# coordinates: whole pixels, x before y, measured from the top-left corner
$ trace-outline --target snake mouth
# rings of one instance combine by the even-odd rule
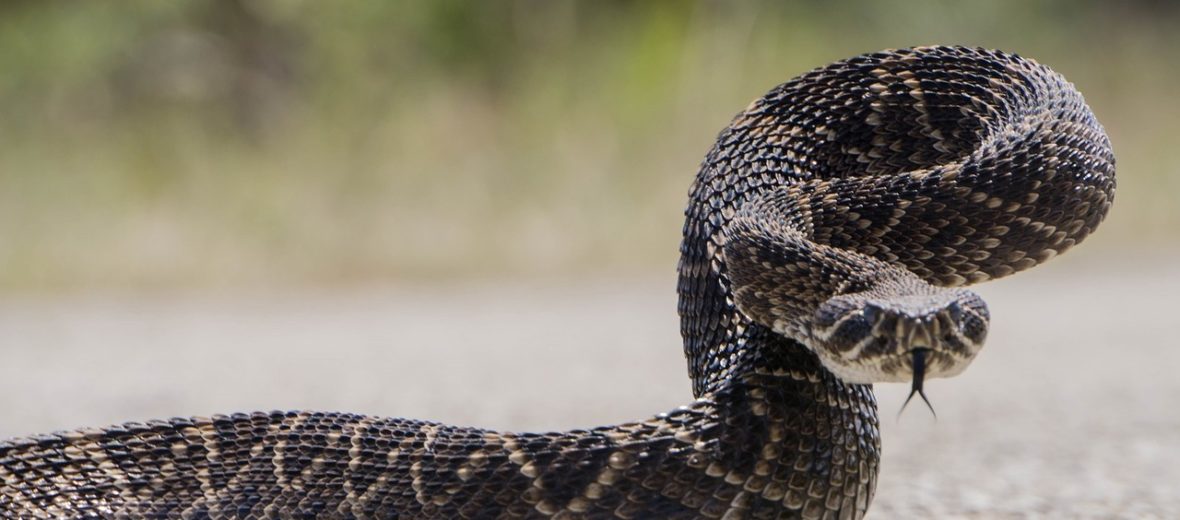
[[[895,383],[909,383],[920,392],[924,381],[931,378],[943,378],[955,376],[964,371],[971,361],[973,356],[939,348],[931,348],[923,346],[902,351],[865,357],[855,361],[832,356],[827,351],[819,350],[820,359],[824,366],[844,382],[862,384],[894,382]]]
[[[957,352],[945,349],[920,346],[889,356],[881,362],[883,370],[900,376],[893,380],[899,382],[914,382],[914,378],[919,377],[923,379],[952,377],[962,372],[973,357],[969,355],[965,356]],[[903,375],[909,373],[909,378]]]

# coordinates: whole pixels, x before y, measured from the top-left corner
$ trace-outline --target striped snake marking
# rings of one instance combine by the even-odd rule
[[[984,301],[964,286],[1022,271],[1053,258],[1084,239],[1102,221],[1114,198],[1114,158],[1106,134],[1074,87],[1045,66],[1010,53],[962,47],[922,47],[865,54],[813,70],[773,89],[737,115],[708,152],[692,185],[683,233],[678,286],[681,330],[695,402],[639,422],[552,433],[505,433],[414,420],[307,411],[250,413],[135,423],[0,441],[0,516],[7,518],[772,518],[851,519],[865,516],[873,495],[882,451],[872,382],[910,381],[918,392],[924,378],[953,376],[965,369],[983,345],[991,317]]]

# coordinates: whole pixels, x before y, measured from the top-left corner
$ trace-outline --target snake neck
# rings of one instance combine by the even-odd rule
[[[720,385],[701,400],[711,405],[710,420],[693,430],[699,438],[694,445],[714,446],[710,465],[704,467],[705,473],[746,490],[757,490],[754,503],[765,504],[775,501],[802,518],[821,518],[825,512],[838,511],[857,519],[864,514],[875,490],[879,467],[881,444],[876,402],[870,385],[846,385],[824,369],[814,355],[788,340],[768,338],[765,345],[772,353],[761,358],[751,371]],[[750,517],[757,517],[756,508],[752,508]]]

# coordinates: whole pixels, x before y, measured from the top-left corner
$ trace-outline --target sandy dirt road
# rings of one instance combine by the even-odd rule
[[[130,420],[236,411],[304,408],[414,417],[510,430],[564,429],[637,419],[690,401],[679,343],[672,275],[653,278],[569,283],[481,284],[469,287],[395,287],[319,292],[180,295],[106,294],[47,298],[11,297],[0,300],[0,437]],[[1180,518],[1180,340],[1175,332],[1180,301],[1180,269],[1160,260],[1122,274],[1111,268],[1119,262],[1064,263],[1060,265],[980,287],[994,314],[988,345],[966,374],[927,385],[939,419],[917,405],[897,419],[906,385],[879,385],[885,459],[871,518]]]

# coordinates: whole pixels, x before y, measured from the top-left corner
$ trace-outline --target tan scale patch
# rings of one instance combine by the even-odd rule
[[[201,418],[194,421],[196,427],[188,427],[182,430],[182,435],[191,442],[199,440],[207,452],[203,461],[193,461],[196,468],[196,478],[200,485],[202,496],[195,501],[182,514],[192,514],[207,507],[211,517],[220,514],[218,507],[218,493],[212,484],[210,466],[218,461],[220,455],[216,429],[210,419]]]
[[[358,422],[348,425],[346,432],[350,437],[350,446],[348,454],[349,459],[343,485],[347,495],[341,506],[341,512],[349,511],[355,515],[363,515],[363,504],[360,499],[363,493],[359,496],[352,477],[363,469],[364,443],[363,435],[365,431],[372,423],[372,418],[364,417]]]

